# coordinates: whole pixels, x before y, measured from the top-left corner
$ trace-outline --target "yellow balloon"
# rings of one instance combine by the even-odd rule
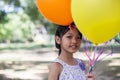
[[[73,19],[78,28],[85,37],[92,42],[96,44],[102,43],[107,41],[111,39],[120,32],[120,0],[72,0],[71,7],[71,11]]]

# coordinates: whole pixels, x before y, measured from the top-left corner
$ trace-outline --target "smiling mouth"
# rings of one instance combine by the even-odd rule
[[[71,47],[70,45],[70,48],[75,49],[78,47],[76,45],[72,45]]]

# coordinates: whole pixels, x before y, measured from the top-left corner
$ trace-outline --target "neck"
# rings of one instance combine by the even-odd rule
[[[61,53],[58,58],[59,58],[64,61],[68,63],[71,62],[75,61],[74,60],[73,55],[72,53]]]

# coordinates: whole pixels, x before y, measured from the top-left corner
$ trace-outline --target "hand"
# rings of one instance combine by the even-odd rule
[[[88,73],[86,76],[87,80],[95,80],[94,75],[93,73]]]

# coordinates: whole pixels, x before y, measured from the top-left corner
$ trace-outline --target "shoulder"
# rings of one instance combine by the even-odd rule
[[[49,70],[52,70],[61,71],[62,67],[62,65],[61,64],[57,62],[53,62],[49,67]]]
[[[48,80],[57,80],[62,70],[62,65],[61,64],[57,62],[53,62],[49,67],[49,73]],[[56,79],[53,79],[54,78]]]

